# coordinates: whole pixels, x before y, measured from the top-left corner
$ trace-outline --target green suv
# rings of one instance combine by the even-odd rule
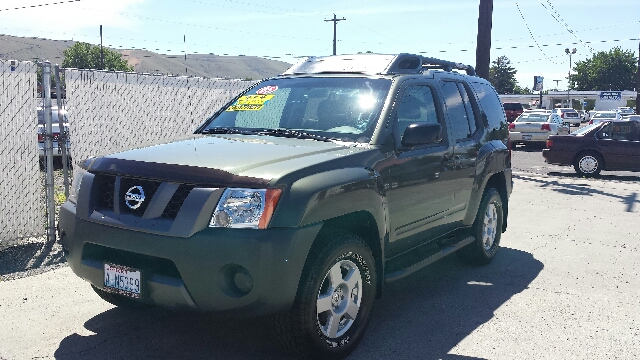
[[[88,281],[102,299],[119,306],[153,305],[243,316],[273,315],[273,323],[288,350],[298,357],[342,358],[352,351],[364,335],[376,298],[381,297],[385,284],[410,274],[448,254],[456,253],[465,263],[488,264],[498,252],[501,234],[507,227],[508,201],[512,188],[507,121],[496,91],[486,80],[476,77],[471,66],[411,54],[310,57],[277,77],[260,82],[232,100],[203,123],[193,134],[182,140],[85,160],[74,182],[71,195],[60,211],[59,232],[68,262],[75,274]]]

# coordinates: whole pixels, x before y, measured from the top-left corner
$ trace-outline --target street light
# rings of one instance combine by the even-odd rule
[[[567,91],[568,107],[572,107],[571,101],[570,98],[570,82],[571,62],[571,56],[577,52],[577,51],[576,47],[571,50],[569,48],[565,48],[565,53],[569,55],[569,65],[568,80]]]

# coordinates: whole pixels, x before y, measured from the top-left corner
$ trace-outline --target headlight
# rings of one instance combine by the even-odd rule
[[[77,204],[78,196],[79,191],[82,180],[83,177],[86,172],[85,170],[81,169],[79,169],[75,176],[73,180],[68,199],[71,203],[76,204]]]
[[[209,226],[214,227],[246,228],[261,229],[265,229],[269,223],[282,191],[279,189],[256,189],[234,188],[229,188],[224,191],[211,218]]]

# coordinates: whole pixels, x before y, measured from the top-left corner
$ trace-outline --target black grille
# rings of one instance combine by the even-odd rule
[[[90,243],[86,243],[83,249],[82,260],[91,260],[128,266],[143,271],[143,274],[148,274],[148,272],[175,278],[181,278],[180,274],[174,263],[168,259],[155,257],[121,250]]]
[[[175,219],[186,198],[194,187],[195,186],[184,185],[180,185],[172,197],[162,213],[162,217],[171,219]]]
[[[98,208],[105,208],[113,210],[114,206],[114,202],[115,176],[109,175],[104,175],[100,174],[95,176],[94,182],[94,186],[97,190],[98,194]]]
[[[121,200],[120,212],[142,216],[151,200],[161,184],[161,182],[148,180],[125,178],[121,178],[119,195]],[[144,192],[144,201],[141,202],[140,206],[134,209],[127,205],[125,199],[125,195],[128,191],[136,186],[140,186]],[[132,206],[138,203],[134,201],[129,202]]]

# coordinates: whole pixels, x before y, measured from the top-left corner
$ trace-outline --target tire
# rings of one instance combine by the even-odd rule
[[[92,289],[104,300],[109,303],[118,307],[132,309],[144,309],[150,306],[141,302],[131,299],[127,298],[123,296],[107,292],[91,284]]]
[[[375,263],[371,252],[362,239],[352,234],[340,231],[331,231],[318,240],[324,245],[316,251],[312,248],[301,278],[297,296],[291,309],[287,312],[275,316],[276,328],[286,350],[296,357],[306,359],[342,359],[352,351],[363,337],[370,320],[376,296],[376,280]]]
[[[484,193],[481,202],[472,230],[475,241],[459,250],[456,254],[463,262],[474,265],[486,265],[490,263],[496,255],[499,247],[502,232],[503,218],[504,214],[501,197],[497,189],[493,188],[487,188]]]
[[[604,161],[600,155],[594,152],[585,152],[578,155],[575,160],[573,165],[576,172],[577,173],[582,176],[589,177],[597,176],[603,168]]]

